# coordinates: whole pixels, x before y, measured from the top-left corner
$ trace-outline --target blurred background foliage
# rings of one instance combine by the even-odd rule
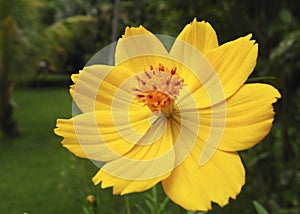
[[[53,1],[43,0],[0,0],[0,118],[2,134],[0,144],[7,142],[18,142],[17,138],[11,141],[8,137],[19,136],[21,130],[22,138],[26,139],[26,130],[23,134],[21,125],[26,126],[33,115],[25,116],[18,112],[18,105],[28,90],[30,98],[41,94],[39,100],[48,95],[36,91],[45,90],[49,93],[65,93],[69,83],[69,74],[78,72],[95,53],[121,36],[126,26],[137,26],[141,24],[153,32],[176,37],[183,27],[196,17],[200,20],[205,20],[211,23],[218,35],[220,44],[251,33],[259,45],[259,57],[257,66],[251,77],[272,77],[259,80],[271,84],[279,89],[282,94],[282,99],[275,105],[276,111],[276,117],[272,131],[264,141],[252,149],[241,153],[247,169],[247,183],[237,200],[232,201],[229,205],[222,209],[217,207],[209,213],[254,213],[254,207],[251,202],[255,200],[261,204],[271,213],[279,214],[300,213],[300,132],[300,89],[299,85],[300,75],[300,13],[300,1],[286,0],[254,0],[250,1],[242,0],[184,0],[154,0],[150,1],[142,0],[57,0]],[[32,103],[31,109],[44,107],[39,104],[42,100]],[[55,121],[58,115],[53,113],[51,120]],[[51,127],[44,127],[52,136]],[[1,147],[0,154],[5,153],[5,147]],[[16,111],[15,118],[13,113],[14,107]],[[74,212],[80,213],[75,207]],[[20,123],[19,128],[15,119]],[[37,128],[32,125],[31,130]],[[65,156],[71,155],[65,152]],[[1,159],[3,165],[5,160]]]

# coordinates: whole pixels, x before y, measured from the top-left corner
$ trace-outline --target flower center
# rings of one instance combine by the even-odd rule
[[[176,100],[179,94],[180,89],[182,89],[184,81],[176,73],[176,65],[170,70],[162,64],[158,64],[160,65],[156,69],[151,65],[149,70],[146,70],[142,73],[136,76],[138,83],[139,88],[135,88],[131,89],[136,93],[136,100],[143,103],[153,112],[161,112],[168,116],[172,113],[173,108],[174,100]]]

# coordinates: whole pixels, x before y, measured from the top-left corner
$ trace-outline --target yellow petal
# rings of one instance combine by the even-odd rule
[[[147,30],[142,26],[136,27],[128,27],[125,29],[125,33],[121,39],[119,39],[116,47],[115,60],[115,64],[118,65],[122,63],[137,57],[150,56],[167,56],[168,54],[164,46],[157,37]],[[141,58],[142,63],[148,68],[148,66],[154,63],[154,62]],[[133,64],[130,66],[135,73],[135,65]],[[138,70],[137,72],[144,71],[142,70]]]
[[[177,40],[181,40],[187,43],[196,48],[201,52],[204,54],[208,51],[217,47],[218,47],[218,41],[216,33],[210,24],[204,21],[199,22],[195,19],[194,18],[193,22],[185,26],[185,27],[182,31],[178,36],[172,48],[176,48]]]
[[[70,93],[72,97],[74,92],[75,86],[79,77],[79,73],[77,74],[75,74],[71,75],[71,80],[72,80],[74,84],[70,86]],[[79,72],[81,72],[80,70]]]
[[[207,108],[204,110],[200,108],[193,107],[192,102],[192,98],[190,102],[186,100],[179,105],[181,117],[180,120],[176,114],[172,117],[178,122],[182,120],[181,118],[189,119],[181,122],[182,126],[188,129],[181,129],[181,133],[182,131],[186,132],[184,141],[188,141],[190,146],[194,146],[196,142],[200,143],[204,146],[198,159],[200,165],[204,165],[214,154],[218,147],[223,135],[226,120],[225,105],[221,103],[218,105],[218,109],[224,109],[223,115],[218,112],[212,108]],[[179,147],[176,151],[178,150],[179,152],[184,149]],[[224,120],[220,120],[219,116],[223,116]],[[195,136],[192,140],[191,136]],[[187,144],[184,148],[188,148]],[[189,103],[189,106],[184,104]]]
[[[175,41],[170,52],[170,57],[181,63],[178,67],[178,74],[183,78],[186,85],[190,92],[193,93],[193,97],[198,101],[197,105],[200,107],[206,107],[225,99],[219,92],[216,96],[214,92],[222,87],[214,69],[204,55],[208,51],[217,47],[218,47],[217,35],[209,23],[203,22],[205,21],[199,22],[195,19],[191,24],[187,25],[179,35]],[[184,94],[178,99],[178,102],[184,101],[187,96],[188,95]]]
[[[272,104],[275,103],[280,96],[279,92],[272,86],[265,84],[246,84],[226,101],[226,123],[219,149],[226,151],[237,151],[247,149],[253,146],[262,140],[270,131],[274,117],[274,113]],[[221,109],[217,106],[214,111],[218,114],[217,119],[222,120],[224,109]],[[201,114],[204,118],[206,115],[205,111],[200,110],[200,116]]]
[[[191,106],[181,105],[181,114],[191,113],[199,111],[200,119],[199,131],[197,135],[205,145],[199,158],[199,164],[202,165],[206,163],[210,159],[217,149],[227,151],[238,151],[250,148],[262,140],[267,135],[271,128],[274,115],[272,103],[276,102],[277,98],[280,98],[280,95],[276,89],[269,85],[265,84],[246,84],[239,89],[234,95],[225,101],[204,109],[202,108],[195,108]],[[193,120],[195,120],[196,114]]]
[[[113,187],[114,194],[123,194],[143,191],[150,188],[158,182],[167,177],[173,169],[175,161],[175,154],[173,148],[172,133],[169,122],[164,118],[158,118],[149,132],[127,153],[123,156],[115,160],[106,163],[92,180],[96,184],[102,182],[102,188]]]
[[[234,199],[241,189],[245,181],[245,172],[241,161],[237,153],[228,153],[217,150],[212,159],[203,166],[199,166],[198,159],[202,149],[202,144],[197,144],[193,150],[183,163],[178,166],[167,179],[163,180],[162,182],[164,190],[171,200],[188,210],[197,210],[206,211],[211,209],[211,202],[218,203],[221,207],[227,204],[230,197]]]
[[[128,152],[144,135],[148,130],[150,126],[149,116],[149,112],[140,110],[133,113],[118,111],[112,113],[111,111],[101,111],[86,113],[77,116],[67,120],[65,119],[57,119],[57,127],[54,133],[65,138],[62,142],[63,146],[79,157],[87,158],[98,161],[109,161],[118,158]]]
[[[211,50],[204,56],[198,51],[198,52],[190,46],[185,43],[179,41],[175,48],[171,51],[171,56],[184,64],[187,69],[181,68],[184,79],[186,84],[196,101],[199,108],[207,108],[223,101],[237,91],[245,82],[255,67],[257,55],[257,44],[250,40],[251,35],[240,38],[234,41],[230,42]],[[180,101],[185,102],[185,97]]]
[[[74,74],[71,76],[72,80],[75,84],[71,86],[70,91],[71,94],[73,99],[82,112],[90,112],[95,110],[95,106],[100,104],[99,102],[101,102],[97,98],[98,94],[98,90],[102,82],[105,77],[113,68],[112,66],[98,65],[94,65],[90,66],[84,67],[85,68],[78,73],[80,74]]]
[[[93,181],[95,185],[102,181],[101,186],[103,188],[113,187],[113,194],[118,195],[123,195],[128,193],[137,192],[142,192],[151,188],[163,179],[169,175],[169,174],[154,179],[142,180],[129,180],[116,177],[109,174],[101,170],[99,170],[97,174],[93,177]]]
[[[215,70],[219,79],[226,98],[230,97],[233,94],[243,85],[249,76],[252,72],[255,66],[258,52],[258,45],[253,43],[256,41],[250,40],[251,35],[249,35],[221,45],[221,46],[210,51],[205,55]],[[213,88],[208,90],[214,90]]]
[[[105,110],[110,109],[113,102],[116,100],[120,103],[115,103],[115,106],[118,105],[117,107],[121,107],[120,102],[124,102],[123,103],[126,108],[131,102],[134,98],[134,95],[131,89],[134,84],[136,84],[136,80],[134,78],[133,73],[129,70],[123,67],[116,67],[101,65],[94,65],[86,67],[78,74],[72,76],[75,85],[71,87],[71,93],[74,100],[78,107],[84,112],[88,112],[100,110]]]
[[[215,70],[207,59],[200,51],[189,44],[181,40],[177,40],[175,45],[172,49],[169,57],[175,62],[177,62],[177,73],[184,81],[186,87],[189,93],[183,93],[178,97],[178,102],[186,102],[185,105],[186,107],[189,103],[185,101],[190,92],[194,98],[197,102],[197,107],[207,107],[219,102],[225,99],[222,92],[222,86],[218,76]]]

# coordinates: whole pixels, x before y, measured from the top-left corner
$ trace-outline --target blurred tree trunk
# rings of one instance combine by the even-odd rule
[[[120,12],[120,0],[115,0],[114,5],[114,11],[112,25],[112,36],[111,38],[112,42],[115,42],[117,39],[119,35],[119,28]]]
[[[0,36],[0,48],[1,46],[0,55],[0,126],[1,130],[5,136],[11,137],[15,137],[19,135],[18,127],[16,122],[13,118],[13,107],[11,103],[11,97],[12,89],[9,74],[11,69],[10,64],[12,57],[12,50],[11,46],[14,41],[16,34],[16,26],[14,21],[12,17],[8,16],[1,21]]]
[[[120,0],[115,0],[114,3],[113,17],[112,24],[112,28],[111,41],[112,43],[116,42],[119,35],[119,29],[120,11]],[[110,51],[110,55],[108,64],[110,65],[114,65],[114,60],[115,46],[112,46],[111,50]]]

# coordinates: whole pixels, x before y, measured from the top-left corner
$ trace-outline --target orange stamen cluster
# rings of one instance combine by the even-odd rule
[[[136,98],[138,102],[144,103],[153,112],[157,111],[161,112],[165,108],[170,106],[173,102],[178,97],[180,89],[182,89],[183,85],[183,79],[180,79],[176,72],[176,65],[170,70],[160,63],[156,69],[150,64],[150,70],[146,70],[142,73],[136,76],[138,82],[139,88],[133,88],[133,90],[136,94]]]
[[[149,91],[137,95],[137,98],[139,102],[142,102],[149,107],[149,109],[153,112],[157,112],[155,111],[161,112],[162,109],[170,105],[173,100],[167,95],[159,91]]]

